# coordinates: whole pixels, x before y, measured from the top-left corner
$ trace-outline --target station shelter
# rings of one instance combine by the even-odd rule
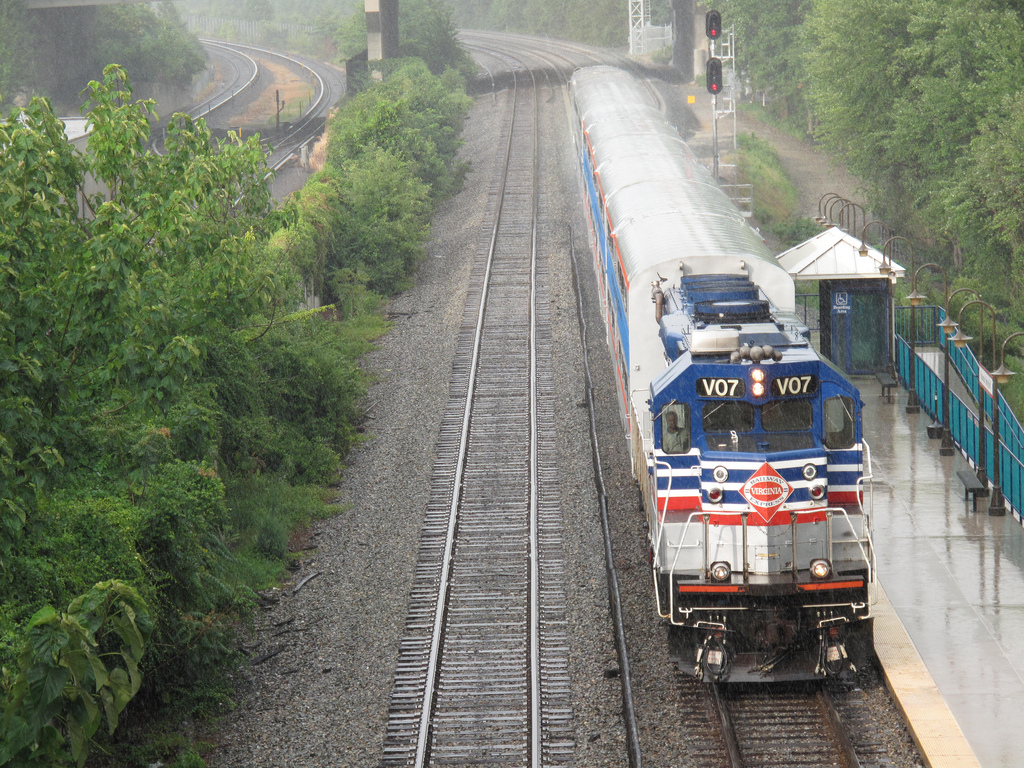
[[[814,237],[778,255],[777,260],[798,283],[817,283],[818,302],[819,351],[840,369],[851,375],[871,374],[889,368],[895,346],[892,286],[897,279],[905,275],[905,268],[889,259],[881,252],[833,225]]]

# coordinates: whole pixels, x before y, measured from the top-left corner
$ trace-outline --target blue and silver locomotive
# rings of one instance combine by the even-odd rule
[[[805,679],[843,673],[858,653],[870,650],[874,559],[870,538],[870,460],[861,425],[862,401],[854,384],[812,348],[809,331],[795,312],[795,283],[654,104],[644,85],[626,72],[608,66],[577,70],[571,84],[579,156],[603,312],[616,373],[622,417],[647,515],[655,599],[659,615],[672,625],[673,644],[682,669],[706,680],[732,681]]]

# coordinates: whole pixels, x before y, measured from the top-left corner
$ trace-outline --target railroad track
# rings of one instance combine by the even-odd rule
[[[684,734],[684,745],[693,765],[710,768],[818,768],[822,766],[861,768],[861,755],[871,756],[870,766],[883,754],[880,741],[871,739],[870,715],[863,711],[858,717],[853,714],[861,705],[855,701],[845,701],[847,691],[817,684],[762,686],[722,686],[702,683],[680,674],[678,680],[685,722],[679,724]],[[852,721],[856,741],[851,740],[847,729]],[[835,695],[845,702],[837,706]]]
[[[344,94],[344,78],[337,70],[320,62],[304,57],[259,46],[202,40],[204,47],[223,56],[231,56],[233,60],[248,60],[257,69],[256,58],[275,61],[309,83],[312,97],[300,116],[289,124],[274,138],[272,154],[268,158],[268,166],[276,171],[295,154],[311,143],[320,133],[330,110]],[[253,74],[241,86],[235,85],[227,93],[197,107],[193,112],[206,116],[218,111],[230,112],[241,97],[255,90],[258,74]]]
[[[491,193],[490,222],[473,271],[455,358],[449,401],[443,418],[420,552],[390,706],[382,763],[386,766],[422,766],[439,764],[543,766],[569,762],[574,754],[557,487],[550,322],[546,296],[546,268],[538,256],[538,91],[531,74],[520,70],[510,91],[504,169]]]

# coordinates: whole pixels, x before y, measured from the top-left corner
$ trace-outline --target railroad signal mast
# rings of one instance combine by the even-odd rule
[[[645,0],[629,0],[630,34],[629,42],[631,55],[641,55],[646,53],[646,28],[650,23],[650,8]]]
[[[736,149],[735,68],[735,41],[733,29],[723,30],[721,13],[715,9],[706,12],[705,29],[709,44],[709,57],[706,64],[706,87],[713,97],[712,125],[713,129],[713,171],[715,179],[719,178],[718,120],[731,114],[733,118],[733,154],[736,155]],[[723,101],[723,109],[719,109],[718,99],[721,94]],[[721,55],[717,53],[720,41]],[[738,172],[735,162],[731,165]]]

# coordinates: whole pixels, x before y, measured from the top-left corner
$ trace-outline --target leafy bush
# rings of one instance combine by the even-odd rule
[[[183,87],[190,86],[193,76],[205,69],[205,55],[198,41],[186,28],[173,4],[162,3],[156,6],[140,5],[123,5],[103,6],[99,7],[96,29],[96,56],[102,67],[112,62],[120,64],[130,72],[135,80],[162,83]]]
[[[121,712],[138,691],[142,680],[138,667],[153,629],[145,602],[135,591],[120,581],[101,582],[70,603],[66,614],[46,605],[31,618],[19,660],[19,671],[13,680],[6,681],[8,690],[0,735],[0,764],[45,768],[67,764],[73,759],[80,768],[85,763],[91,739],[104,721],[110,734],[116,729]]]
[[[209,381],[217,386],[217,397],[223,415],[221,455],[230,473],[246,475],[269,473],[291,482],[332,483],[343,456],[357,439],[356,424],[360,416],[359,400],[365,392],[365,379],[355,360],[369,350],[369,337],[359,330],[354,333],[343,324],[314,319],[280,326],[245,346],[225,342],[212,348],[204,371]],[[376,324],[376,334],[383,328],[379,320]]]
[[[812,220],[796,216],[798,208],[798,193],[796,187],[788,177],[774,148],[769,142],[751,134],[742,134],[737,137],[739,149],[739,168],[741,180],[754,186],[754,216],[760,224],[778,238],[784,247],[798,244],[821,231]]]
[[[472,100],[464,93],[464,83],[457,75],[449,74],[442,78],[433,76],[421,60],[406,60],[392,64],[397,68],[385,81],[354,98],[330,123],[329,163],[342,169],[361,156],[383,150],[410,164],[415,176],[430,187],[430,193],[436,199],[442,199],[457,188],[460,172],[454,161],[460,142],[461,126]]]

